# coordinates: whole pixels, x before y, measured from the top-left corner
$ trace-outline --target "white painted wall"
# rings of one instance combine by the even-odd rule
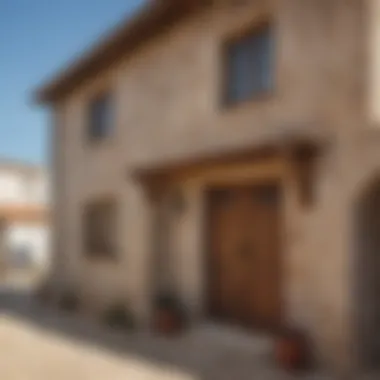
[[[30,166],[17,164],[15,165],[0,162],[0,211],[6,209],[20,209],[37,208],[46,209],[49,204],[49,189],[47,177],[44,171]],[[12,257],[22,250],[26,251],[30,257],[30,261],[38,265],[47,265],[49,262],[50,240],[50,226],[46,225],[46,220],[7,220],[3,238],[4,238],[6,259],[12,261]]]
[[[12,169],[3,169],[0,164],[0,204],[29,204],[34,205],[38,204],[45,205],[48,201],[48,190],[47,181],[45,176],[42,171],[41,174],[37,173],[30,174]]]
[[[49,235],[50,235],[48,226],[41,224],[37,225],[16,223],[8,226],[5,235],[6,244],[8,252],[11,255],[16,253],[16,252],[26,248],[30,254],[33,263],[40,266],[49,264]]]

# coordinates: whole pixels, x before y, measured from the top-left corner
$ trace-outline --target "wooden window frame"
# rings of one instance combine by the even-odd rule
[[[246,38],[251,35],[258,34],[262,31],[267,30],[272,34],[274,40],[274,33],[275,29],[273,20],[269,17],[266,17],[265,19],[240,29],[229,35],[224,38],[221,45],[221,76],[219,94],[220,104],[222,108],[230,108],[237,107],[243,104],[249,103],[253,101],[257,101],[266,100],[272,96],[274,91],[276,79],[276,70],[275,57],[276,49],[274,45],[272,55],[272,85],[267,90],[254,92],[251,96],[241,100],[233,100],[229,94],[229,55],[231,46]]]
[[[94,94],[89,100],[87,104],[86,113],[86,140],[92,143],[96,143],[104,141],[109,139],[112,135],[114,130],[115,120],[115,113],[114,98],[113,94],[110,89],[105,89]],[[94,124],[94,105],[102,100],[106,100],[108,109],[111,114],[109,123],[106,127],[108,131],[105,133],[93,132],[96,127]]]
[[[118,234],[117,230],[119,222],[118,213],[118,207],[116,198],[112,197],[104,197],[102,198],[97,198],[87,201],[82,207],[82,235],[81,233],[83,255],[88,259],[99,259],[114,260],[117,258],[118,244]],[[90,231],[91,228],[88,221],[90,217],[89,214],[95,208],[101,206],[112,206],[112,217],[115,229],[114,233],[114,237],[108,237],[107,240],[113,239],[112,243],[108,245],[111,247],[105,250],[101,249],[93,249],[93,246],[99,244],[89,241],[94,238],[90,236],[93,232]]]

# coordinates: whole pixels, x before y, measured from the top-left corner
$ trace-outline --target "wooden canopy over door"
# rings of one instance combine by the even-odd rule
[[[279,140],[229,151],[194,156],[172,161],[152,162],[143,167],[136,168],[133,174],[135,178],[143,184],[149,195],[154,199],[163,187],[180,183],[187,179],[214,186],[208,191],[207,202],[207,210],[208,224],[205,236],[207,240],[207,280],[208,284],[207,307],[213,316],[235,323],[253,327],[260,326],[273,328],[281,327],[282,296],[281,279],[281,222],[281,189],[280,182],[286,172],[296,180],[299,199],[305,207],[313,203],[314,173],[315,164],[326,143],[324,139],[308,138],[304,136],[291,136],[287,138],[280,136]],[[235,185],[237,181],[245,182],[245,186]],[[256,181],[271,181],[263,184]]]
[[[280,277],[280,231],[279,214],[280,196],[279,187],[274,184],[239,187],[221,188],[211,190],[208,194],[209,220],[209,304],[212,315],[226,321],[252,327],[258,326],[271,328],[280,326],[281,298]]]

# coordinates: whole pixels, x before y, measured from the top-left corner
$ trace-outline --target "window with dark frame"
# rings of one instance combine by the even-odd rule
[[[113,258],[116,253],[116,233],[117,215],[116,202],[113,200],[102,200],[89,203],[85,206],[83,216],[83,234],[84,252],[86,256],[93,257],[106,257]]]
[[[273,35],[272,30],[269,24],[265,24],[252,30],[241,37],[230,41],[226,44],[225,57],[225,86],[224,101],[228,104],[233,104],[248,100],[258,95],[267,93],[273,88]]]
[[[107,137],[112,133],[113,125],[113,111],[112,96],[108,93],[102,93],[96,97],[91,101],[89,105],[88,124],[88,137],[92,140],[100,140]]]

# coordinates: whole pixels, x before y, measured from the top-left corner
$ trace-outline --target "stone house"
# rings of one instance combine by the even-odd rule
[[[149,324],[154,296],[159,289],[174,289],[194,322],[205,320],[273,331],[285,325],[305,329],[313,342],[320,362],[340,369],[375,363],[380,322],[376,249],[380,245],[376,234],[380,160],[379,137],[380,53],[375,47],[380,37],[379,0],[246,0],[192,1],[154,0],[67,69],[35,92],[36,101],[49,105],[52,112],[52,134],[54,181],[54,226],[55,278],[60,287],[75,286],[90,311],[99,312],[116,299],[129,305],[143,326]]]

